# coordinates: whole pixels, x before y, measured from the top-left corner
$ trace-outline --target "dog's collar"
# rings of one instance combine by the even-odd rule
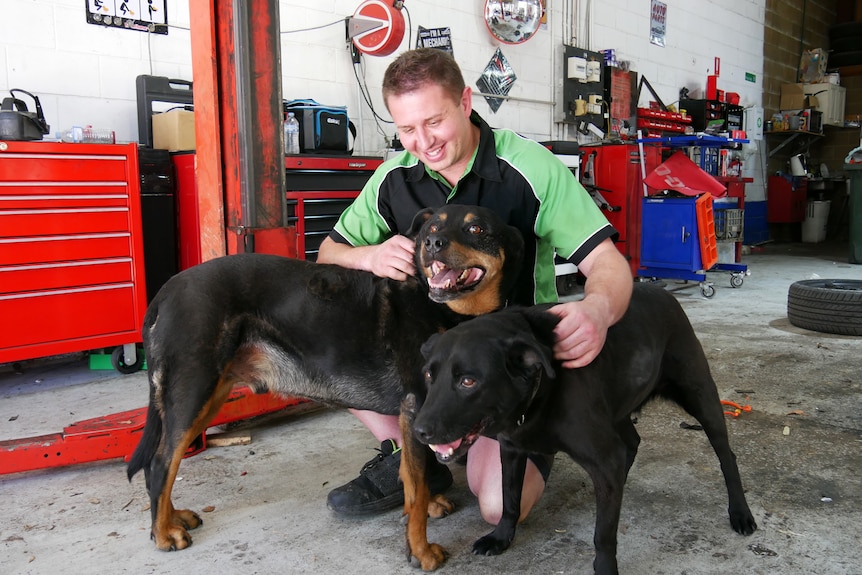
[[[530,408],[538,392],[542,380],[543,370],[539,369],[534,377],[533,389],[530,398],[527,403],[520,418],[516,422],[516,426],[519,427],[525,423],[526,415]]]

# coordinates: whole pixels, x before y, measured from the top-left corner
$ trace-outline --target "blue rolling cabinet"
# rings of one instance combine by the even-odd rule
[[[641,266],[651,270],[683,270],[687,272],[697,271],[702,269],[695,205],[696,198],[645,198],[643,204]],[[677,279],[702,279],[685,277]],[[671,277],[666,274],[660,277]]]
[[[707,270],[702,258],[701,243],[712,231],[701,231],[698,226],[697,207],[698,197],[648,197],[643,199],[642,215],[640,268],[637,275],[642,277],[699,281],[702,295],[708,298],[713,297],[715,292],[712,282],[706,281],[706,271],[731,271],[730,283],[733,288],[741,287],[748,266],[741,264],[713,264]]]
[[[643,199],[642,214],[642,230],[640,268],[637,275],[644,277],[692,280],[700,282],[701,291],[705,297],[713,297],[715,290],[711,283],[707,282],[700,251],[695,197],[677,198],[659,198],[652,197]]]

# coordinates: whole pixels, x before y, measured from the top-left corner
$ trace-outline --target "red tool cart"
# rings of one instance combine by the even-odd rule
[[[0,333],[0,363],[115,346],[127,346],[121,363],[130,368],[139,360],[134,354],[146,308],[137,144],[120,145],[1,141],[0,146],[0,317],[4,326]]]

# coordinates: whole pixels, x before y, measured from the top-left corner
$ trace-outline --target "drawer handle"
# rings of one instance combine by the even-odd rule
[[[686,232],[686,228],[684,225],[682,228],[682,235],[681,239],[682,243],[686,243],[687,239],[689,238],[691,234]]]

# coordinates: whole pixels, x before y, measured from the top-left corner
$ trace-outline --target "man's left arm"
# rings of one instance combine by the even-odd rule
[[[564,368],[576,368],[585,366],[595,359],[604,345],[608,328],[619,320],[628,308],[633,286],[633,280],[629,265],[610,239],[605,239],[588,254],[578,265],[579,269],[586,277],[583,300],[558,304],[550,309],[562,319],[555,329],[557,340],[554,350],[555,357],[563,362]]]

